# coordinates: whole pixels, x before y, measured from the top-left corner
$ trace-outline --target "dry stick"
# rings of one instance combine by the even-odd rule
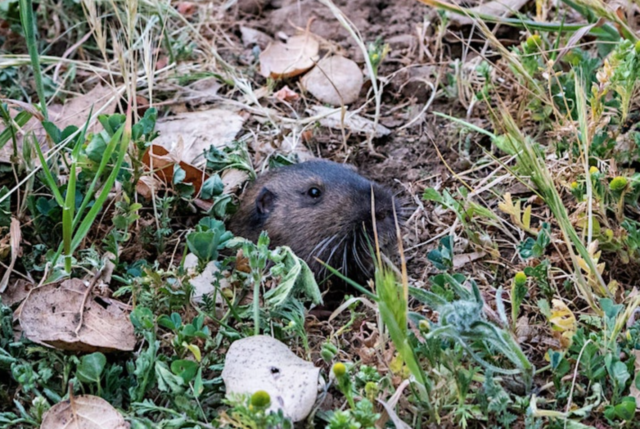
[[[12,272],[12,274],[14,274],[22,278],[31,283],[33,283],[33,279],[29,278],[26,274],[23,274],[15,269]],[[9,268],[6,264],[0,261],[0,266],[8,270]]]
[[[76,410],[76,404],[74,395],[73,390],[73,382],[69,380],[68,384],[69,396],[70,409],[72,414],[72,421],[76,422],[76,427],[78,424],[78,414]]]
[[[79,321],[75,331],[76,336],[78,336],[81,328],[83,324],[83,319],[85,307],[89,296],[98,280],[100,279],[106,267],[106,262],[96,273],[94,277],[88,287],[87,287],[83,297],[81,308],[80,310]]]
[[[66,59],[67,57],[79,47],[87,40],[90,38],[93,33],[89,31],[85,36],[80,39],[77,43],[73,45],[65,51],[61,57],[61,61],[57,63],[54,70],[53,81],[57,82],[59,75],[60,69],[62,65],[62,60]],[[53,100],[55,94],[51,99]]]
[[[577,376],[578,374],[579,364],[581,360],[584,351],[587,345],[593,341],[590,338],[583,346],[578,356],[574,372],[572,381],[571,388],[568,399],[565,413],[568,417],[571,407],[573,398],[573,393],[576,383]],[[565,421],[565,429],[568,420],[567,418]]]
[[[408,288],[408,276],[407,272],[406,261],[403,247],[402,236],[399,225],[396,211],[395,204],[393,204],[393,212],[395,225],[398,244],[398,248],[401,260],[401,265],[402,281],[405,304],[407,304],[409,299]]]
[[[375,212],[375,199],[374,192],[372,184],[370,188],[371,192],[371,207],[372,223],[375,243],[376,253],[377,258],[379,267],[382,267],[382,263],[380,254],[380,250],[378,237]]]
[[[442,162],[452,175],[453,176],[465,186],[469,191],[473,191],[474,189],[467,183],[451,168],[442,155],[434,140],[430,136],[430,141],[431,141],[438,155]]]
[[[423,109],[412,119],[406,124],[399,128],[398,130],[402,130],[411,126],[421,118],[427,111],[431,106],[434,101],[437,94],[437,88],[439,84],[440,74],[438,75],[435,86],[430,82],[424,81],[425,85],[429,85],[432,91],[431,95],[429,99],[426,103]]]

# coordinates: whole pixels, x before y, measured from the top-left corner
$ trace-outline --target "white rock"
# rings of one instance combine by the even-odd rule
[[[264,390],[270,395],[271,405],[269,409],[275,411],[282,408],[284,414],[296,422],[303,420],[309,415],[315,403],[317,397],[319,378],[319,369],[312,364],[296,356],[286,345],[275,339],[267,336],[253,336],[234,342],[231,346],[226,356],[222,377],[225,383],[227,395],[232,394],[246,394],[251,395],[257,391]]]

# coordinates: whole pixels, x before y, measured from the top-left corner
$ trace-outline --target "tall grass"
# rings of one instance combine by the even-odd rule
[[[35,81],[36,91],[38,95],[42,113],[47,121],[48,119],[48,112],[44,92],[44,88],[41,71],[36,36],[37,27],[33,9],[33,5],[31,0],[20,0],[20,16],[30,58]]]
[[[66,190],[66,195],[63,199],[62,193],[46,161],[38,143],[34,141],[37,154],[41,163],[46,183],[52,192],[56,201],[63,209],[63,242],[54,257],[52,263],[54,267],[60,255],[64,255],[64,267],[67,274],[71,273],[73,252],[80,246],[104,205],[120,171],[130,142],[132,122],[131,115],[131,108],[129,105],[125,123],[113,134],[106,148],[101,162],[77,212],[75,213],[76,177],[80,156],[80,149],[84,143],[88,120],[82,133],[78,136],[71,154],[71,161],[69,165],[69,179]],[[100,183],[114,154],[116,154],[116,160],[104,182]],[[87,214],[84,213],[99,186],[103,187]]]
[[[545,162],[544,153],[535,147],[532,141],[522,134],[506,106],[502,105],[499,109],[499,119],[513,151],[517,154],[516,159],[519,169],[519,173],[530,178],[535,185],[540,196],[549,207],[558,223],[571,258],[578,289],[582,297],[597,314],[603,314],[596,300],[597,295],[611,296],[611,295],[586,247],[580,238],[572,224],[565,206],[556,188],[552,177]],[[587,265],[591,274],[593,274],[597,280],[598,291],[594,290],[594,285],[587,280],[583,274],[575,249]]]

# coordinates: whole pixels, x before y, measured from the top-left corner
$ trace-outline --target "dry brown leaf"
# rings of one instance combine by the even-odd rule
[[[143,164],[154,173],[154,177],[166,184],[171,185],[173,182],[174,167],[176,163],[185,171],[186,175],[183,183],[194,185],[195,194],[198,195],[202,186],[203,182],[207,180],[209,176],[204,171],[197,168],[192,165],[178,159],[178,157],[171,153],[164,147],[153,143],[147,150],[143,156]],[[138,183],[136,188],[141,195],[146,196],[158,190],[157,181],[150,183],[146,181],[142,183]]]
[[[40,429],[65,429],[69,428],[78,429],[128,429],[130,426],[119,412],[105,400],[99,397],[90,395],[82,395],[59,403],[55,405],[45,413]]]
[[[159,120],[156,127],[160,134],[154,142],[156,146],[161,145],[178,156],[180,160],[198,167],[206,162],[202,154],[212,146],[220,148],[230,143],[241,129],[245,119],[237,111],[220,108],[216,108],[204,111],[187,112]],[[182,140],[185,146],[179,153],[176,149]]]
[[[54,116],[50,116],[50,121],[54,123],[59,129],[63,130],[70,125],[74,125],[80,128],[85,124],[92,106],[94,115],[100,108],[105,107],[100,114],[114,114],[118,100],[117,93],[110,87],[99,84],[86,94],[85,94],[67,101],[62,108],[62,110]],[[97,120],[93,125],[88,128],[88,132],[96,132],[102,130],[102,127]]]
[[[259,335],[246,338],[234,342],[228,350],[222,375],[225,385],[227,394],[252,394],[259,390],[263,390],[270,394],[271,402],[270,410],[282,409],[285,415],[297,422],[306,418],[312,409],[317,397],[319,378],[319,368],[295,355],[285,344],[271,337]]]
[[[168,66],[169,61],[169,57],[165,56],[160,56],[155,64],[155,70],[161,70]]]
[[[559,64],[561,59],[571,50],[574,48],[577,43],[595,27],[601,27],[607,21],[601,17],[598,21],[589,25],[585,26],[574,32],[574,33],[562,49],[554,61],[555,64]]]
[[[162,186],[161,182],[154,177],[147,175],[143,175],[140,179],[136,185],[136,192],[145,198],[149,200],[151,199],[161,187]]]
[[[309,33],[304,34],[291,37],[286,43],[278,42],[271,43],[265,50],[260,53],[260,72],[262,76],[274,78],[286,78],[296,76],[301,74],[313,67],[318,58],[319,44],[315,37]]]
[[[71,279],[58,284],[45,285],[32,290],[22,304],[19,321],[25,337],[37,343],[65,350],[88,352],[101,351],[133,351],[136,342],[133,327],[127,314],[119,308],[116,301],[101,297],[89,297],[83,313],[81,309],[87,287],[78,279]],[[81,314],[83,319],[80,326]],[[79,324],[80,328],[76,334]]]
[[[322,102],[336,106],[351,104],[357,100],[363,85],[363,76],[361,70],[355,62],[339,55],[336,55],[331,57],[323,59],[308,73],[301,80],[301,85],[317,99]]]
[[[269,44],[273,42],[273,38],[263,32],[249,27],[241,26],[240,30],[243,46],[248,47],[255,45],[259,46],[261,49],[265,49]]]
[[[221,176],[222,181],[224,185],[223,193],[230,194],[235,192],[249,179],[249,175],[246,171],[233,168],[224,171]]]
[[[477,260],[483,258],[486,254],[486,252],[471,252],[473,253],[459,254],[454,256],[453,261],[453,268],[459,268],[469,263]]]
[[[274,93],[274,97],[278,100],[286,102],[294,102],[298,100],[299,100],[300,96],[296,92],[292,90],[287,86],[286,85],[278,91]]]
[[[195,106],[219,99],[218,92],[222,87],[222,85],[215,76],[199,80],[188,86],[185,91],[186,101],[193,106]]]
[[[190,253],[185,256],[183,265],[184,269],[192,276],[189,281],[193,288],[192,300],[196,303],[202,303],[202,299],[204,295],[214,294],[215,288],[214,284],[218,284],[220,291],[230,286],[229,281],[223,277],[218,280],[216,278],[220,270],[217,266],[215,261],[209,262],[203,270],[199,274],[197,271],[198,260],[196,255]],[[224,300],[220,293],[215,294],[216,300],[216,304],[222,304]]]
[[[23,279],[19,279],[8,287],[6,291],[0,294],[3,304],[11,307],[15,304],[23,301],[27,297],[29,292],[35,286],[30,282]]]
[[[197,9],[197,5],[193,3],[189,2],[182,2],[178,3],[177,8],[178,13],[186,17],[190,17],[195,13]]]
[[[346,129],[354,133],[361,134],[370,134],[374,132],[375,137],[387,136],[391,131],[387,128],[379,124],[374,129],[374,122],[368,119],[362,117],[353,112],[346,111],[343,117],[340,111],[335,111],[336,109],[330,108],[323,106],[314,106],[307,110],[312,115],[322,116],[318,121],[323,126],[336,129]]]
[[[249,259],[245,256],[244,255],[242,249],[240,249],[236,254],[236,258],[235,269],[240,272],[246,273],[250,273],[251,269],[249,265]]]
[[[64,105],[52,105],[48,107],[49,121],[55,124],[60,130],[64,130],[67,126],[74,125],[81,129],[89,118],[89,113],[93,105],[93,114],[103,107],[102,114],[114,114],[118,99],[117,93],[112,88],[103,86],[99,84],[86,94],[68,100]],[[19,135],[17,140],[19,152],[22,152],[22,139],[27,132],[33,131],[38,141],[43,145],[46,134],[40,120],[35,116],[22,128],[22,132]],[[0,162],[9,163],[13,152],[13,148],[11,144],[7,144],[0,149]],[[93,125],[88,128],[88,132],[95,132],[103,129],[97,120]],[[0,128],[1,133],[5,128]]]
[[[6,271],[0,282],[0,293],[4,292],[6,288],[14,266],[16,261],[18,257],[21,253],[21,249],[20,245],[22,238],[22,233],[20,223],[17,219],[12,217],[10,225],[10,238],[11,256],[11,260],[7,270]]]
[[[503,17],[507,17],[520,10],[529,0],[493,0],[469,9],[472,13],[488,15]],[[473,18],[467,16],[451,13],[449,16],[451,23],[458,26],[472,25],[474,21]]]

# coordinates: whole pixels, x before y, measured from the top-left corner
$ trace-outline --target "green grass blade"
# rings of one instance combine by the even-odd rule
[[[97,187],[99,180],[103,173],[115,150],[118,145],[119,134],[116,133],[109,143],[105,151],[98,169],[87,191],[75,218],[73,223],[75,229],[84,213],[84,211],[91,200],[93,194]]]
[[[11,139],[16,139],[14,126],[10,122],[9,112],[5,108],[0,105],[1,113],[7,127],[0,135],[0,149],[4,147],[7,142]],[[16,124],[20,127],[24,126],[32,117],[31,113],[24,111],[22,111],[17,114],[13,120]]]
[[[65,255],[65,269],[67,273],[71,273],[71,240],[73,231],[72,228],[75,204],[76,184],[76,162],[72,162],[70,169],[69,180],[67,185],[67,189],[65,203],[63,207],[62,221],[63,223],[63,243]]]
[[[365,295],[369,298],[373,300],[377,301],[378,296],[365,288],[361,285],[345,276],[334,268],[328,265],[324,262],[317,259],[318,262],[325,267],[328,271],[359,291],[361,293]]]
[[[118,158],[108,178],[105,182],[99,195],[96,201],[82,221],[74,235],[71,245],[71,252],[75,251],[87,234],[98,214],[102,208],[114,184],[119,173],[126,154],[131,135],[130,132],[130,121],[128,118],[128,128],[127,132],[123,133],[124,129],[122,126],[113,137],[120,140]]]
[[[41,148],[39,143],[33,134],[30,134],[32,138],[32,143],[35,148],[37,154],[40,161],[41,165],[47,184],[51,190],[56,200],[60,207],[64,207],[65,202],[55,181],[42,152]]]
[[[379,297],[378,306],[381,318],[388,331],[392,341],[403,360],[418,383],[424,387],[426,395],[422,399],[431,407],[428,395],[431,390],[430,384],[418,360],[410,342],[408,334],[408,304],[404,292],[404,288],[396,283],[396,277],[393,272],[385,267],[378,266],[375,278],[376,290]]]
[[[445,118],[449,120],[464,126],[465,127],[478,133],[483,134],[489,137],[493,140],[495,140],[499,137],[489,131],[470,123],[459,118],[454,117],[440,112],[433,112],[434,115]]]
[[[590,24],[574,24],[552,23],[540,22],[517,18],[508,18],[487,14],[480,13],[438,0],[418,0],[421,2],[432,7],[463,16],[483,21],[489,23],[502,24],[525,29],[537,31],[552,32],[575,32]],[[609,25],[602,26],[607,28],[607,33],[615,29]],[[589,31],[597,35],[598,32]]]
[[[36,37],[36,33],[37,29],[33,9],[33,5],[31,0],[20,0],[20,17],[31,61],[31,64],[34,76],[35,84],[40,103],[45,120],[48,120],[48,114],[46,102],[44,94],[44,88],[40,65]]]

